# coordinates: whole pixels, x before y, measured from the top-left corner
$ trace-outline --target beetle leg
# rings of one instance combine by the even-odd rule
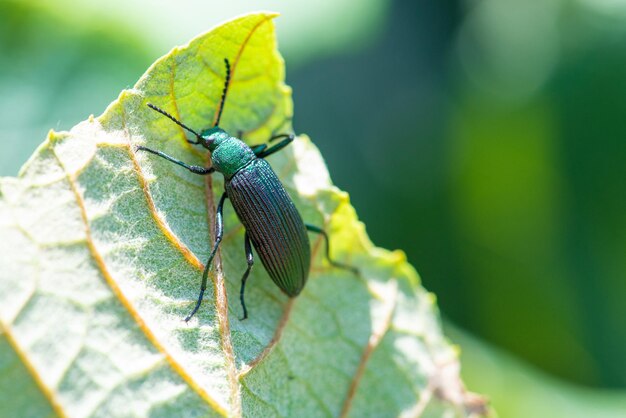
[[[224,193],[219,202],[216,213],[216,228],[215,241],[214,245],[204,269],[202,279],[201,287],[197,302],[193,310],[185,319],[187,323],[198,310],[201,304],[206,287],[207,287],[208,275],[212,262],[222,239],[223,233],[223,208],[224,202],[227,197],[227,193]]]
[[[335,267],[351,271],[355,274],[359,275],[359,270],[355,267],[338,262],[334,261],[330,256],[330,247],[328,234],[322,228],[309,224],[305,224],[306,229],[311,232],[317,233],[322,235],[325,240],[326,246],[326,257],[329,263]]]
[[[278,139],[283,138],[287,138],[289,143],[290,142],[294,140],[292,139],[295,139],[295,135],[293,134],[276,134],[278,135],[274,135],[268,139],[268,142],[272,142]]]
[[[273,137],[269,139],[269,142],[276,140],[276,139],[285,138],[281,141],[275,145],[267,149],[264,149],[259,152],[254,152],[258,158],[263,158],[268,156],[280,150],[291,143],[295,138],[295,134],[280,134]]]
[[[142,146],[136,146],[136,152],[141,150],[146,151],[161,157],[186,169],[196,174],[205,175],[213,173],[216,170],[212,167],[208,168],[200,167],[202,166],[189,165],[166,154],[160,151],[154,150],[150,148]]]
[[[240,300],[243,310],[243,318],[240,320],[245,320],[248,316],[244,298],[244,294],[246,282],[249,274],[254,263],[253,253],[249,237],[246,231],[244,241],[245,239],[245,252],[248,266],[241,280],[240,296]]]
[[[267,149],[268,145],[264,143],[265,144],[251,145],[250,147],[257,156],[261,153],[266,149]]]

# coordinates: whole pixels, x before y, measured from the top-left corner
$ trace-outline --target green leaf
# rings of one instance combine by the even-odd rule
[[[200,312],[187,324],[182,320],[195,304],[203,265],[212,243],[216,201],[223,190],[222,176],[199,177],[152,155],[133,151],[136,144],[146,144],[193,164],[206,165],[209,157],[186,143],[184,130],[145,106],[153,102],[197,130],[213,124],[224,81],[224,57],[232,61],[232,83],[220,126],[254,143],[264,142],[272,133],[291,131],[292,102],[289,88],[284,85],[284,64],[275,47],[273,13],[259,13],[241,17],[218,27],[159,59],[132,89],[123,92],[100,117],[81,122],[69,132],[51,133],[16,178],[2,178],[0,187],[0,367],[12,368],[14,378],[0,377],[0,411],[9,417],[21,414],[25,397],[10,396],[18,385],[33,393],[33,416],[141,416],[400,416],[474,416],[484,410],[483,402],[465,391],[459,377],[457,351],[442,336],[433,297],[420,287],[418,277],[401,252],[389,252],[372,246],[345,193],[333,187],[321,156],[308,138],[301,135],[290,147],[268,159],[291,194],[306,221],[324,226],[330,233],[334,258],[360,267],[360,276],[330,267],[324,259],[319,238],[312,240],[313,265],[309,281],[301,295],[292,300],[281,293],[258,263],[250,278],[246,295],[251,318],[240,322],[239,282],[244,270],[243,230],[231,207],[225,209],[225,235]]]

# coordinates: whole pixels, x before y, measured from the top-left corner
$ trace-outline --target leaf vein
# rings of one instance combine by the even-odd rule
[[[377,347],[391,326],[392,319],[397,305],[398,292],[397,283],[394,282],[394,293],[388,307],[387,314],[380,328],[372,330],[370,337],[362,355],[354,376],[347,393],[340,415],[342,418],[347,416],[352,405],[352,402],[361,379],[365,370],[366,365],[371,355]]]
[[[290,316],[295,300],[295,298],[289,298],[278,325],[272,338],[268,344],[261,353],[239,372],[238,379],[240,380],[243,378],[268,356],[279,342]]]
[[[178,361],[173,356],[158,339],[149,327],[136,309],[113,278],[108,270],[102,257],[96,248],[91,235],[91,231],[84,201],[76,185],[75,179],[71,176],[53,148],[52,153],[55,157],[59,165],[63,170],[69,183],[71,190],[75,197],[85,229],[87,245],[91,255],[96,263],[104,279],[118,299],[129,313],[145,336],[157,350],[161,352],[167,360],[170,365],[197,394],[215,409],[215,411],[224,416],[228,416],[223,407],[215,400],[210,395],[205,389],[201,387]]]
[[[167,225],[166,223],[158,213],[153,199],[150,193],[149,186],[143,174],[135,155],[131,150],[130,146],[126,146],[130,159],[133,164],[139,182],[147,203],[149,211],[158,227],[166,238],[183,256],[190,264],[200,271],[204,270],[204,265],[193,253],[188,247],[183,244],[180,240]]]
[[[9,325],[0,320],[0,335],[4,334],[7,341],[29,373],[45,397],[56,414],[60,417],[64,417],[68,416],[65,412],[56,396],[55,390],[46,385],[42,376],[38,373],[36,368],[29,360],[27,353],[23,351],[14,335],[11,332]]]
[[[241,386],[238,377],[235,361],[234,349],[232,345],[228,311],[228,300],[224,275],[222,267],[221,252],[218,250],[214,259],[215,273],[213,280],[215,292],[215,303],[223,350],[225,355],[228,374],[228,378],[231,389],[231,413],[238,417],[242,415],[241,390]],[[269,21],[274,16],[267,16],[254,25],[241,45],[237,55],[233,61],[231,69],[231,75],[229,83],[232,82],[239,60],[244,50],[252,36],[260,26]],[[208,225],[215,225],[215,214],[216,208],[213,193],[213,184],[212,177],[208,175],[206,182],[207,216],[209,219]],[[220,110],[216,108],[213,123],[215,125]]]

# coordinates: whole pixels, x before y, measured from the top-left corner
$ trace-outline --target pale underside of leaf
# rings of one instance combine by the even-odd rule
[[[197,295],[201,273],[214,238],[215,205],[224,189],[221,175],[198,177],[151,155],[136,153],[138,143],[156,148],[192,164],[207,166],[209,156],[185,143],[186,131],[145,106],[150,101],[198,131],[213,125],[225,77],[224,57],[232,62],[231,88],[220,126],[235,134],[241,132],[248,143],[261,143],[273,134],[291,131],[292,102],[289,88],[284,83],[284,64],[276,49],[272,13],[257,13],[227,22],[158,60],[131,90],[126,91],[97,119],[91,118],[65,133],[51,133],[16,179],[8,178],[0,181],[0,360],[6,358],[22,366],[20,376],[40,395],[42,416],[357,416],[468,416],[473,413],[458,374],[457,352],[442,336],[432,296],[420,287],[418,278],[401,253],[377,249],[370,243],[345,194],[333,187],[320,154],[308,138],[301,136],[288,148],[268,158],[307,222],[323,226],[330,232],[334,257],[360,268],[360,275],[332,268],[324,259],[322,241],[312,235],[313,265],[307,286],[297,299],[288,299],[272,282],[258,262],[246,287],[250,318],[240,322],[239,281],[246,266],[241,225],[230,207],[225,208],[225,234],[210,276],[211,283],[200,311],[188,324],[182,320],[192,307]]]

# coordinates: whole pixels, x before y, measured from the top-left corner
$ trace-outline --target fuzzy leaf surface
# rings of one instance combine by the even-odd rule
[[[284,83],[284,64],[276,49],[272,13],[255,13],[227,22],[159,59],[131,89],[122,92],[101,116],[84,121],[68,132],[51,132],[17,177],[0,180],[0,416],[18,416],[28,408],[29,416],[110,417],[115,416],[230,416],[289,417],[472,416],[482,408],[464,389],[459,378],[457,352],[442,336],[433,296],[420,287],[418,276],[402,254],[373,247],[345,194],[333,186],[320,153],[306,136],[299,136],[290,147],[268,158],[307,222],[327,228],[334,258],[359,267],[359,275],[331,267],[324,258],[323,241],[311,234],[313,265],[307,285],[299,297],[290,300],[274,285],[258,261],[249,278],[246,297],[251,318],[240,322],[239,283],[246,266],[242,227],[230,205],[225,205],[225,236],[210,276],[210,285],[199,313],[187,324],[183,320],[195,303],[203,268],[214,238],[215,206],[224,188],[222,175],[198,176],[153,155],[134,151],[138,144],[158,149],[191,164],[208,166],[208,155],[186,143],[188,133],[145,105],[154,103],[197,131],[213,125],[224,82],[226,57],[233,64],[230,89],[220,126],[251,144],[262,143],[273,134],[291,131],[292,93]]]

